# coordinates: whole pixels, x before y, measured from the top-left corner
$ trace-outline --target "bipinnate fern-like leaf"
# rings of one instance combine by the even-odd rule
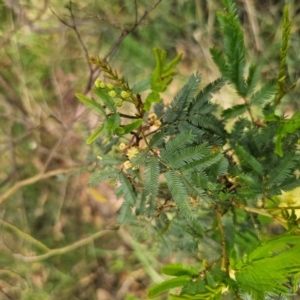
[[[277,185],[277,189],[276,193],[277,195],[281,194],[280,191],[284,191],[287,192],[291,191],[300,186],[300,179],[297,179],[294,175],[293,179],[283,183],[278,186]]]
[[[289,277],[297,276],[300,270],[300,236],[295,236],[287,235],[272,240],[263,244],[248,255],[248,262],[240,262],[236,267],[236,272],[235,274],[238,285],[243,291],[248,292],[255,298],[253,299],[263,300],[266,292],[270,292],[287,294],[289,290],[282,284],[289,281]]]
[[[244,36],[240,25],[239,20],[234,2],[230,0],[225,0],[227,1],[223,1],[227,11],[226,13],[218,13],[217,17],[223,32],[223,39],[225,54],[225,56],[219,51],[215,49],[211,49],[212,58],[219,68],[221,75],[228,79],[230,83],[234,86],[237,92],[240,96],[245,97],[247,93],[246,84],[244,77],[244,70],[246,62],[245,57],[246,52],[244,44]]]
[[[275,84],[273,81],[269,81],[259,90],[250,97],[250,105],[261,105],[272,98],[275,94]]]
[[[190,265],[178,263],[174,264],[170,264],[163,266],[162,271],[162,273],[167,275],[174,276],[179,276],[188,275],[192,277],[194,276],[194,277],[199,275],[199,270],[196,268]]]
[[[187,146],[193,142],[194,138],[193,134],[189,131],[187,132],[183,132],[179,134],[174,138],[170,138],[170,139],[166,144],[165,148],[161,151],[161,158],[164,160],[166,160],[179,150]]]
[[[235,150],[235,152],[239,159],[241,163],[246,165],[253,169],[257,174],[262,175],[263,173],[263,167],[259,161],[248,152],[241,146],[237,146]]]
[[[222,2],[225,7],[225,9],[227,9],[230,14],[234,15],[234,17],[237,21],[238,20],[237,9],[235,3],[231,0],[222,0]]]
[[[174,99],[171,103],[166,112],[164,119],[163,119],[165,123],[169,123],[173,122],[178,119],[187,108],[192,101],[197,91],[198,87],[200,83],[200,76],[198,75],[192,75],[189,79],[188,81],[183,87],[177,94]]]
[[[196,140],[198,141],[202,139],[202,136],[206,133],[203,130],[187,121],[181,121],[180,123],[179,121],[178,128],[179,132],[189,131],[190,132],[195,136],[195,142]]]
[[[94,131],[89,137],[86,142],[86,144],[90,144],[98,138],[102,133],[104,127],[102,123],[101,125],[97,127]]]
[[[245,118],[241,118],[241,116],[234,124],[232,129],[231,131],[230,138],[229,143],[230,141],[230,146],[234,148],[236,145],[240,144],[240,143],[245,131],[245,129],[249,128],[252,126],[251,121]]]
[[[78,99],[89,108],[96,112],[97,114],[105,116],[106,114],[104,109],[101,104],[97,103],[96,101],[84,95],[78,93],[76,94],[75,94]]]
[[[188,193],[184,184],[182,181],[181,176],[179,172],[172,170],[168,170],[165,175],[168,187],[175,201],[177,206],[186,219],[192,219],[194,216],[194,210],[192,206],[191,205],[190,199]]]
[[[247,105],[245,104],[239,104],[227,109],[222,112],[222,115],[225,119],[234,118],[243,114],[247,111]]]
[[[146,150],[142,150],[138,152],[137,155],[132,158],[131,161],[132,166],[136,168],[140,168],[143,164],[144,166],[147,160],[148,151]]]
[[[199,270],[192,266],[184,264],[177,264],[164,265],[162,272],[167,275],[176,276],[175,278],[168,280],[156,285],[150,289],[148,293],[148,297],[153,297],[169,289],[176,287],[182,287],[180,295],[169,294],[169,299],[180,299],[184,300],[189,299],[199,300],[203,299],[210,300],[214,300],[219,299],[222,289],[225,286],[222,284],[216,284],[216,283],[213,277],[210,273],[205,273],[205,276],[200,276]]]
[[[127,134],[131,132],[141,126],[143,121],[142,119],[138,119],[122,127],[123,131],[123,134]]]
[[[134,93],[134,94],[143,92],[151,88],[150,84],[151,78],[152,77],[149,77],[137,83],[131,88],[131,92]]]
[[[202,188],[194,183],[197,181],[193,180],[192,180],[191,176],[184,176],[183,174],[182,179],[182,181],[184,184],[187,190],[188,194],[199,201],[200,199],[200,201],[204,200],[209,203],[212,202],[212,199],[208,196],[206,191]]]
[[[98,88],[94,88],[94,92],[102,101],[107,108],[112,112],[116,112],[116,106],[114,101],[112,97],[109,96],[107,92],[103,89],[96,87]]]
[[[288,120],[283,120],[276,133],[276,152],[279,156],[283,156],[283,149],[282,140],[290,134],[300,130],[300,112],[298,111],[294,113],[294,115]]]
[[[217,176],[221,176],[226,174],[228,170],[229,164],[228,160],[223,156],[223,157],[214,164],[212,166],[209,171],[209,173],[210,177],[215,179],[219,177]]]
[[[269,185],[273,185],[281,183],[289,176],[293,175],[295,163],[295,155],[291,153],[290,153],[286,155],[272,171],[270,174],[269,179],[267,183]]]
[[[101,170],[96,172],[92,174],[88,181],[88,184],[93,185],[95,185],[109,179],[117,177],[119,170],[115,168],[106,168],[108,169]]]
[[[281,236],[277,237],[274,238],[262,243],[248,255],[248,261],[250,262],[259,260],[265,258],[269,257],[273,257],[291,248],[292,245],[296,245],[300,242],[300,238],[299,236],[288,233]],[[300,262],[300,257],[299,260]]]
[[[210,152],[210,148],[207,143],[203,143],[203,144],[193,147],[188,147],[180,150],[176,152],[171,156],[166,156],[165,160],[171,168],[179,168],[183,166],[187,163],[189,163],[193,161],[202,159],[203,157],[208,155]]]
[[[104,128],[106,137],[110,137],[113,132],[120,126],[120,115],[117,113],[111,115],[107,118],[106,119],[104,123]]]
[[[192,115],[197,113],[202,114],[210,113],[210,112],[216,108],[212,105],[208,105],[214,93],[218,92],[221,89],[225,82],[224,78],[220,78],[210,83],[198,93],[191,103],[189,110],[189,114]]]
[[[164,114],[165,109],[165,105],[162,100],[161,102],[155,103],[154,107],[152,108],[154,108],[154,112],[159,120],[160,119],[161,119]]]
[[[150,195],[154,199],[158,191],[158,187],[159,183],[158,180],[160,172],[159,163],[158,159],[156,157],[152,156],[153,157],[148,158],[146,162],[144,177],[145,187],[145,195],[148,196]]]
[[[119,173],[119,180],[121,184],[120,189],[119,189],[122,193],[124,196],[124,200],[121,207],[118,217],[118,220],[120,224],[124,224],[128,222],[132,219],[132,208],[134,207],[136,199],[136,196],[133,190],[133,188],[129,180],[124,172]]]
[[[212,48],[210,48],[210,53],[214,62],[218,68],[221,74],[226,78],[227,78],[227,63],[226,58],[222,51],[214,47]]]
[[[195,161],[190,163],[185,164],[181,169],[182,173],[184,174],[188,174],[195,171],[200,172],[204,171],[207,168],[213,165],[219,161],[223,158],[223,154],[219,153],[214,153],[200,160]]]
[[[247,95],[246,96],[248,97],[253,94],[257,84],[260,77],[261,67],[254,64],[251,64],[248,71],[248,76],[246,80],[247,91]]]
[[[156,285],[150,289],[149,289],[148,293],[148,297],[151,298],[152,298],[165,291],[173,288],[180,287],[184,285],[189,282],[192,278],[190,276],[184,275],[182,276],[178,276],[178,277],[167,280],[161,283]]]
[[[112,166],[117,165],[123,163],[123,159],[120,158],[115,156],[109,155],[102,155],[99,160],[99,158],[98,157],[97,164],[100,166]]]
[[[215,116],[211,114],[204,115],[198,114],[200,115],[194,115],[189,117],[189,121],[194,125],[201,128],[206,129],[206,131],[217,134],[218,136],[223,137],[225,136],[224,126],[222,122],[223,121],[218,120]]]
[[[154,134],[149,142],[149,147],[152,148],[163,143],[165,135],[163,131],[160,131]]]

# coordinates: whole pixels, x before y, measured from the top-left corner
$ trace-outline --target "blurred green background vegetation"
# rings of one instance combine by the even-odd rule
[[[114,187],[107,183],[94,187],[88,187],[89,173],[97,164],[97,145],[87,146],[85,140],[99,122],[98,118],[76,100],[74,93],[89,93],[95,79],[101,75],[97,69],[89,64],[87,59],[89,55],[98,55],[109,60],[112,66],[128,79],[130,86],[150,75],[154,65],[153,47],[165,49],[171,57],[183,50],[184,55],[178,69],[178,75],[165,95],[165,102],[173,96],[188,76],[196,72],[201,73],[203,84],[217,78],[219,74],[210,57],[209,47],[221,45],[215,11],[222,10],[221,0],[95,0],[78,1],[38,0],[0,0],[0,9],[0,233],[0,299],[68,299],[123,300],[146,299],[146,288],[160,280],[160,267],[166,260],[166,250],[157,244],[154,238],[139,244],[131,237],[126,228],[117,229],[116,215],[122,200],[114,196]],[[299,79],[300,53],[300,2],[296,0],[284,1],[265,1],[237,0],[237,4],[244,31],[249,61],[265,60],[265,66],[262,71],[265,78],[276,77],[278,71],[282,12],[285,4],[289,4],[293,20],[291,45],[287,64],[290,83]],[[297,98],[299,91],[298,86],[284,99],[283,104],[290,110],[300,109]],[[232,98],[229,87],[227,94],[218,95],[215,100],[227,107],[238,100]],[[177,260],[174,253],[168,262]]]

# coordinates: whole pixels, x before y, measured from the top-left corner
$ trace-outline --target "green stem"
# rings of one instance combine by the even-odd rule
[[[226,237],[224,229],[222,223],[222,217],[221,213],[217,210],[216,211],[218,221],[218,225],[221,235],[222,243],[221,241],[222,251],[222,264],[221,268],[223,271],[227,271],[226,272],[229,277],[229,263],[227,255],[226,242]]]
[[[232,202],[233,205],[241,209],[243,209],[247,211],[248,212],[253,212],[261,215],[266,216],[273,219],[278,221],[281,225],[287,229],[288,229],[288,226],[286,220],[278,216],[273,215],[271,214],[267,211],[265,209],[252,207],[246,206],[242,204],[236,202]]]
[[[138,119],[138,117],[125,114],[121,113],[119,113],[120,116],[125,118],[134,119]]]
[[[18,236],[23,239],[31,243],[44,252],[46,252],[50,251],[50,249],[42,243],[34,238],[30,235],[22,231],[16,227],[8,223],[2,219],[0,219],[0,223],[5,227],[13,232]]]
[[[65,247],[49,250],[48,248],[48,252],[44,254],[36,256],[24,256],[19,254],[15,254],[14,256],[22,261],[31,263],[45,260],[50,258],[54,256],[63,255],[74,250],[75,250],[80,247],[84,246],[108,233],[112,231],[113,230],[101,230],[88,237],[82,239],[72,244]]]
[[[122,239],[132,247],[137,258],[143,266],[143,267],[145,271],[149,276],[152,280],[153,282],[158,283],[162,282],[163,278],[158,274],[151,264],[148,259],[145,255],[145,251],[141,247],[140,243],[136,242],[122,227],[119,229]]]

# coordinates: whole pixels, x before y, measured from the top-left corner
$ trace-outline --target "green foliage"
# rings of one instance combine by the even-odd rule
[[[298,276],[300,269],[300,263],[297,257],[300,252],[300,238],[295,236],[283,236],[266,242],[261,245],[250,254],[245,262],[240,262],[235,266],[236,272],[235,274],[238,285],[244,290],[252,294],[255,299],[264,299],[265,291],[276,293],[281,293],[286,294],[288,289],[280,284],[283,282],[288,282],[290,277]]]
[[[246,62],[245,58],[246,54],[244,43],[244,36],[240,25],[239,20],[236,9],[235,2],[228,0],[230,1],[222,1],[225,7],[226,13],[218,13],[217,16],[223,35],[224,50],[224,54],[220,51],[215,48],[211,49],[212,58],[218,67],[222,75],[228,79],[234,86],[237,92],[241,97],[245,97],[247,93],[246,84],[244,77],[244,70]]]
[[[91,185],[95,185],[104,181],[111,178],[115,178],[118,174],[118,170],[114,168],[108,168],[104,170],[103,170],[93,173],[91,177],[89,179],[88,183]]]
[[[131,218],[132,213],[132,209],[135,205],[136,199],[132,186],[129,180],[123,172],[122,171],[119,175],[119,179],[121,183],[119,190],[121,194],[118,194],[119,196],[123,194],[124,196],[124,201],[122,207],[120,211],[119,217],[118,219],[121,224],[128,223]]]
[[[176,276],[189,275],[190,277],[197,276],[198,276],[199,272],[200,271],[196,268],[192,266],[183,264],[168,264],[170,265],[165,265],[162,269],[162,273],[168,275],[172,276]]]
[[[148,293],[148,297],[151,298],[157,295],[158,294],[170,289],[183,286],[184,285],[191,280],[191,277],[187,276],[178,276],[178,277],[165,281],[162,283],[157,285],[150,289]]]
[[[152,91],[147,97],[145,101],[144,107],[145,111],[149,111],[151,107],[152,103],[160,102],[160,93],[165,91],[168,85],[172,82],[174,75],[176,75],[174,68],[181,58],[182,53],[178,54],[169,64],[165,65],[166,57],[166,51],[155,48],[153,49],[155,56],[156,66],[151,77],[150,86]],[[139,91],[144,91],[148,85],[147,86],[147,80],[143,82],[143,88],[138,88]]]
[[[167,275],[176,276],[175,278],[167,280],[162,283],[156,285],[150,289],[148,293],[148,297],[151,298],[165,291],[166,290],[178,287],[183,287],[179,296],[172,294],[168,295],[170,299],[212,299],[220,299],[221,291],[224,286],[221,284],[217,284],[210,273],[205,274],[200,272],[194,267],[188,265],[182,264],[171,264],[163,267],[162,272]]]
[[[197,75],[196,76],[192,75],[189,79],[189,80],[185,85],[178,93],[167,110],[164,118],[164,122],[169,123],[176,121],[174,120],[179,120],[183,119],[186,115],[186,112],[189,105],[193,100],[196,93],[199,85],[200,83],[200,77],[201,76]]]
[[[89,98],[81,94],[78,94],[77,92],[76,96],[79,100],[89,108],[91,109],[100,115],[105,115],[105,112],[102,106],[98,103],[92,99]]]
[[[280,51],[280,64],[277,82],[276,89],[276,96],[274,100],[275,105],[279,104],[283,96],[296,86],[296,83],[292,84],[288,89],[286,86],[286,63],[289,47],[290,34],[292,21],[289,18],[289,10],[287,5],[284,9],[283,18],[282,39],[282,45]]]
[[[276,134],[276,153],[281,156],[283,156],[283,150],[282,139],[288,136],[288,135],[298,131],[300,128],[300,113],[296,112],[289,120],[284,120],[284,119],[280,122],[282,122],[278,128]]]
[[[116,107],[112,97],[109,96],[106,92],[107,91],[101,90],[103,89],[96,87],[98,88],[94,88],[94,92],[102,101],[105,107],[107,107],[111,112],[115,112],[116,111]]]
[[[89,137],[86,142],[87,144],[91,144],[93,142],[102,134],[103,128],[103,124],[101,124],[101,125],[94,130],[94,131]]]
[[[151,76],[130,87],[126,79],[118,75],[107,62],[99,58],[89,60],[98,66],[113,83],[105,85],[100,79],[96,80],[95,94],[100,97],[103,106],[82,95],[76,97],[95,111],[101,111],[104,121],[87,142],[95,141],[103,133],[107,140],[119,137],[117,148],[110,143],[111,156],[103,156],[97,171],[91,176],[90,184],[95,184],[104,180],[115,178],[119,185],[115,195],[125,197],[119,213],[119,223],[130,225],[139,233],[147,228],[169,251],[179,252],[198,262],[199,268],[180,263],[163,266],[162,273],[176,277],[166,280],[149,289],[148,297],[154,297],[170,289],[181,287],[179,294],[170,294],[169,299],[221,299],[225,293],[233,299],[240,299],[242,294],[257,299],[265,299],[271,293],[289,295],[294,292],[290,287],[300,273],[299,220],[295,212],[296,208],[282,208],[276,196],[300,186],[300,181],[295,172],[300,166],[298,142],[299,136],[300,113],[296,112],[290,119],[283,119],[275,110],[278,100],[287,91],[273,79],[262,83],[260,74],[263,66],[259,63],[248,64],[244,38],[235,3],[230,0],[224,0],[225,11],[217,15],[223,39],[223,50],[211,49],[211,55],[221,74],[220,78],[208,84],[199,91],[200,75],[192,75],[167,106],[163,103],[162,96],[175,75],[174,67],[182,57],[180,53],[166,65],[166,52],[154,48],[156,65]],[[226,84],[232,85],[242,102],[224,110],[219,101],[211,102],[212,97]],[[259,231],[264,224],[275,220],[290,232],[274,239]],[[283,43],[279,74],[282,79],[290,32],[290,22],[285,8]],[[110,163],[113,156],[121,157],[122,162]],[[144,100],[140,93],[150,90]],[[122,106],[126,101],[126,112]]]

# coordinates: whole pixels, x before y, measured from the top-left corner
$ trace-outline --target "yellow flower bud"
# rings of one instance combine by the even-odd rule
[[[97,78],[95,82],[95,85],[96,87],[100,87],[100,85],[102,82],[100,78]]]
[[[106,86],[104,82],[101,82],[99,85],[100,88],[105,88]]]
[[[161,121],[159,120],[155,120],[154,125],[156,127],[160,127],[161,125]]]
[[[119,148],[122,150],[124,150],[126,147],[125,143],[120,143]]]
[[[109,84],[108,82],[107,87],[112,90],[114,87],[114,85],[110,83]]]
[[[109,96],[114,97],[116,96],[116,92],[112,90],[113,91],[108,92]]]
[[[262,200],[260,199],[259,199],[256,204],[256,206],[260,208],[263,207],[263,203],[264,204]]]
[[[136,156],[136,155],[139,151],[137,147],[130,147],[127,152],[127,155],[129,159],[131,159]]]
[[[131,168],[132,166],[129,160],[128,160],[124,162],[124,167],[127,169]]]
[[[151,113],[150,115],[149,113],[148,120],[150,122],[148,123],[153,122],[157,119],[157,115],[155,113]]]
[[[121,97],[125,99],[128,98],[129,98],[130,94],[129,92],[123,91],[121,93]]]
[[[116,104],[119,108],[120,107],[123,105],[123,101],[121,100],[122,101],[117,101]]]

